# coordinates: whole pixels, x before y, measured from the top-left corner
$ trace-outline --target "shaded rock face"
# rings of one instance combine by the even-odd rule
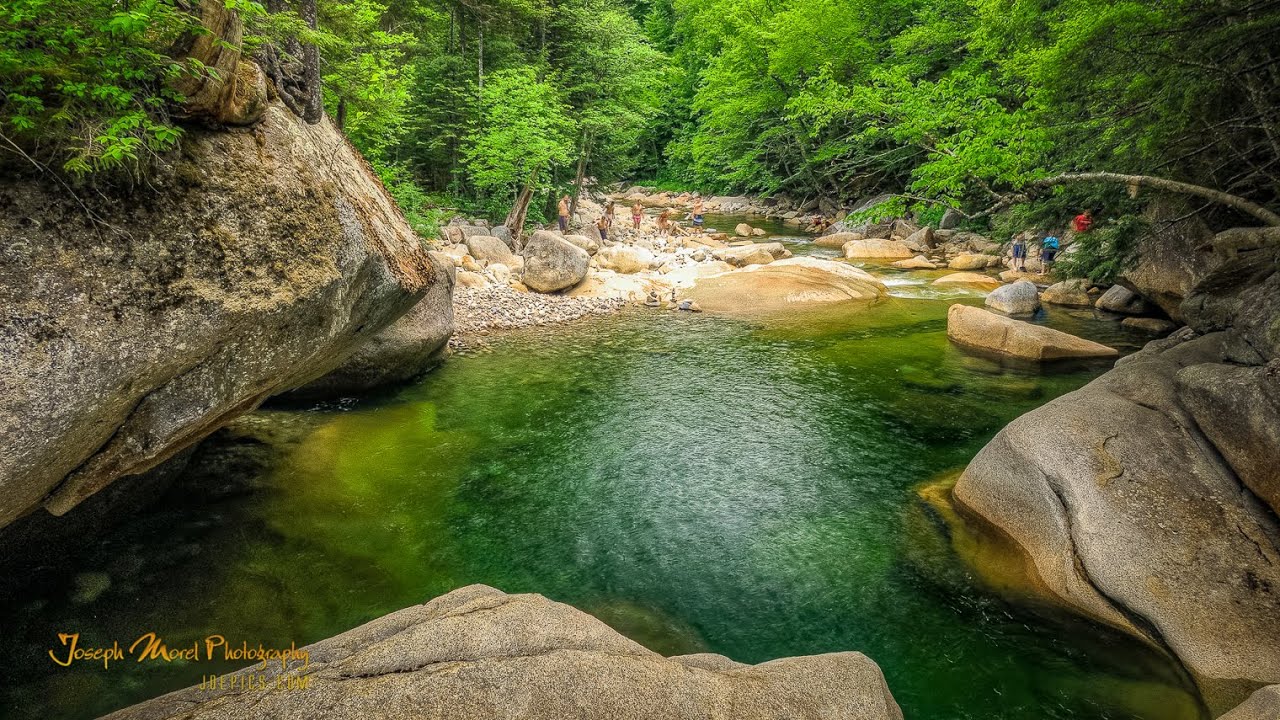
[[[1225,261],[1206,276],[1187,298],[1181,309],[1187,324],[1204,332],[1223,330],[1227,338],[1224,347],[1225,358],[1232,362],[1249,365],[1259,365],[1280,356],[1280,227],[1246,231],[1231,236],[1234,256]],[[1216,237],[1229,236],[1229,231]]]
[[[144,472],[269,397],[320,376],[411,307],[433,285],[433,263],[374,175],[329,122],[310,126],[275,104],[251,132],[189,131],[171,167],[134,195],[83,193],[80,199],[111,227],[89,222],[84,211],[56,183],[14,178],[0,180],[0,235],[7,243],[0,265],[0,524],[42,505],[59,515],[120,476]]]
[[[1113,348],[1049,328],[1021,321],[981,309],[955,303],[948,310],[947,333],[950,340],[964,346],[984,351],[1032,361],[1044,361],[1071,358],[1114,357],[1119,353]]]
[[[797,257],[698,279],[687,295],[709,311],[751,315],[781,312],[799,307],[844,302],[870,303],[887,296],[887,289],[874,276],[844,263],[807,257]]]
[[[1254,387],[1267,379],[1221,363],[1225,332],[1203,336],[1186,329],[1119,362],[1116,368],[1079,390],[1059,398],[1011,423],[976,456],[953,489],[958,508],[1013,541],[1021,550],[1030,582],[1050,599],[1149,641],[1179,659],[1197,682],[1211,708],[1220,713],[1261,685],[1280,682],[1280,531],[1275,516],[1240,482],[1237,471],[1254,478],[1264,491],[1274,479],[1264,469],[1280,465],[1280,446],[1267,437],[1274,424],[1274,407],[1254,409],[1258,395],[1241,397],[1239,393],[1274,393]]]
[[[455,280],[455,269],[445,256],[433,257],[435,277],[426,295],[401,317],[361,345],[334,370],[298,389],[286,394],[292,398],[327,398],[353,395],[408,381],[437,367],[448,356],[448,341],[454,330],[453,291]]]
[[[1187,217],[1189,208],[1163,200],[1153,202],[1148,214],[1153,231],[1140,234],[1135,247],[1136,258],[1133,266],[1121,275],[1119,282],[1156,305],[1169,317],[1181,322],[1180,305],[1193,288],[1216,264],[1214,256],[1201,248],[1213,235],[1198,216],[1191,214]],[[1181,216],[1185,219],[1169,222]]]
[[[532,290],[545,293],[554,292],[575,286],[585,278],[588,270],[589,256],[587,252],[549,231],[537,231],[526,242],[522,251],[525,264],[521,281]]]
[[[610,720],[659,720],[696,717],[755,718],[845,718],[849,720],[901,720],[902,715],[875,663],[860,653],[846,652],[775,660],[750,667],[717,655],[702,654],[665,658],[628,639],[589,615],[538,595],[511,595],[475,584],[379,619],[309,647],[308,686],[303,692],[245,688],[244,680],[225,690],[186,689],[110,714],[110,720],[154,720],[184,718],[191,720],[263,720],[284,717],[323,717],[331,720],[449,718],[453,720],[491,720],[495,718]],[[277,663],[267,664],[268,687],[282,671]]]
[[[1002,286],[992,291],[985,299],[985,304],[991,308],[1010,315],[1030,315],[1040,308],[1038,288],[1034,283],[1026,280],[1019,280],[1011,284]]]
[[[1280,466],[1275,462],[1280,454],[1280,360],[1274,360],[1266,367],[1242,367],[1216,363],[1187,367],[1174,377],[1180,402],[1242,482],[1276,513],[1280,515]]]

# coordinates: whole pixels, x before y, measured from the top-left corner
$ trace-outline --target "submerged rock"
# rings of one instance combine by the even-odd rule
[[[516,717],[532,720],[645,718],[651,720],[721,717],[740,720],[813,717],[858,720],[901,720],[902,714],[875,663],[857,651],[778,659],[752,666],[706,653],[666,658],[625,637],[590,615],[538,595],[509,595],[482,585],[472,585],[389,615],[310,646],[305,690],[275,690],[276,678],[298,673],[300,662],[284,672],[277,662],[239,672],[264,674],[266,688],[257,688],[241,679],[223,691],[189,688],[113,713],[109,720],[160,720],[170,718],[258,720],[292,717],[362,720],[373,717],[471,720]]]
[[[438,281],[433,262],[373,173],[330,122],[309,125],[274,103],[252,133],[189,128],[170,166],[133,193],[109,190],[81,193],[79,201],[111,227],[87,219],[85,209],[52,180],[5,175],[0,184],[0,233],[7,240],[0,262],[0,398],[0,526],[41,505],[59,515],[120,477],[148,470],[270,397],[321,376],[409,309]]]
[[[1046,327],[1014,319],[978,308],[954,303],[948,311],[947,333],[950,340],[964,346],[1028,360],[1043,361],[1070,358],[1113,357],[1119,355],[1116,349]]]
[[[1138,317],[1128,317],[1121,322],[1121,326],[1141,332],[1162,337],[1167,335],[1177,328],[1176,323],[1162,318]]]

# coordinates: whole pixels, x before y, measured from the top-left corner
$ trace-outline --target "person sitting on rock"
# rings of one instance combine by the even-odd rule
[[[1027,248],[1025,239],[1020,235],[1015,235],[1012,241],[1012,259],[1011,268],[1016,271],[1021,272],[1026,272],[1026,256]]]
[[[636,231],[640,231],[641,224],[643,217],[643,204],[638,200],[632,205],[632,214],[633,226]]]

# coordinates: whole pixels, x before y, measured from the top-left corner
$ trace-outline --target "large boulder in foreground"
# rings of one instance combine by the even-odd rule
[[[270,397],[325,373],[412,307],[438,281],[431,258],[370,169],[328,120],[310,126],[274,103],[252,133],[189,128],[170,165],[135,191],[80,192],[77,203],[53,180],[0,172],[0,236],[6,239],[0,258],[0,483],[0,526],[41,506],[59,515],[121,476],[145,472]]]
[[[1280,533],[1275,515],[1242,486],[1232,462],[1246,472],[1280,466],[1280,446],[1266,441],[1267,423],[1235,389],[1258,378],[1236,376],[1233,367],[1221,365],[1224,332],[1200,336],[1187,329],[1119,362],[1115,368],[1083,388],[1042,406],[1009,424],[974,458],[953,489],[958,508],[1015,545],[1031,585],[1049,599],[1162,647],[1182,662],[1201,689],[1211,709],[1222,713],[1260,685],[1280,682]],[[1218,439],[1240,420],[1248,429],[1218,446]],[[1196,388],[1189,403],[1180,387]]]
[[[860,653],[846,652],[779,659],[751,666],[712,653],[666,658],[625,637],[583,612],[537,595],[509,595],[482,585],[472,585],[389,615],[310,646],[305,690],[274,690],[278,677],[300,672],[268,662],[265,671],[247,667],[223,690],[189,688],[113,713],[108,720],[271,720],[288,717],[364,720],[368,718],[483,720],[518,718],[525,720],[683,720],[696,717],[742,720],[790,718],[840,718],[850,720],[901,720],[902,715],[875,663]],[[253,673],[265,676],[262,690],[242,679]]]
[[[1115,357],[1119,351],[1107,346],[1046,327],[1014,319],[978,308],[955,303],[948,310],[947,337],[958,344],[975,349],[1026,360],[1045,361],[1072,358]]]
[[[426,295],[404,315],[363,344],[334,370],[286,395],[298,398],[325,398],[353,395],[404,382],[423,374],[436,367],[447,357],[449,340],[454,330],[453,295],[456,268],[446,263],[447,257],[434,255],[436,277]]]
[[[590,258],[587,252],[550,231],[536,231],[526,242],[522,250],[525,265],[521,281],[529,288],[538,292],[549,293],[575,286],[586,277]]]
[[[869,303],[887,296],[887,289],[878,279],[862,270],[843,263],[809,257],[795,257],[780,260],[764,265],[753,265],[740,270],[697,279],[694,286],[686,294],[707,311],[743,314],[769,314],[800,307],[845,302]]]

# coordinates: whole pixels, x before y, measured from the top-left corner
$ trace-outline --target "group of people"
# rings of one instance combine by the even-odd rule
[[[596,227],[602,242],[609,242],[609,232],[615,221],[615,202],[610,200],[601,216],[596,220]],[[672,211],[665,207],[660,213],[657,219],[658,232],[660,236],[673,235],[679,225],[672,218]],[[701,235],[704,220],[704,203],[701,197],[696,197],[687,218],[691,220],[696,232]],[[568,232],[571,202],[570,196],[566,194],[558,202],[558,225],[561,233]],[[644,215],[644,205],[637,199],[631,207],[633,229],[639,231]]]
[[[1042,267],[1041,274],[1049,274],[1060,247],[1060,239],[1053,235],[1046,235],[1041,240],[1041,257]],[[1027,242],[1021,234],[1012,238],[1012,264],[1011,269],[1021,272],[1026,272]],[[1092,210],[1087,209],[1072,220],[1072,228],[1077,236],[1090,232],[1094,222]]]

